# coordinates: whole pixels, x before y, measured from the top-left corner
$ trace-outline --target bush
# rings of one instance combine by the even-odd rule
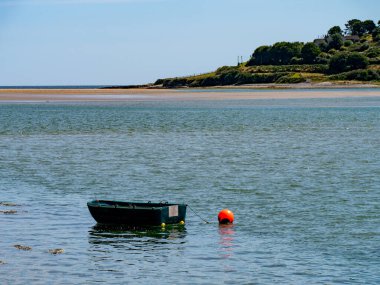
[[[368,49],[369,47],[369,45],[366,41],[364,44],[356,43],[349,47],[349,50],[352,52],[362,52]]]
[[[238,67],[234,66],[223,66],[221,67],[216,70],[216,74],[220,74],[227,73],[233,71],[238,71]]]
[[[234,84],[248,84],[253,83],[253,78],[252,74],[248,73],[241,73],[236,76],[236,83]]]
[[[376,42],[380,41],[380,23],[379,26],[374,29],[372,33],[373,42],[374,41]]]
[[[293,72],[317,73],[323,73],[327,71],[329,67],[325,64],[303,64],[301,65],[275,65],[255,66],[249,67],[245,69],[247,72],[252,73],[276,73],[283,72],[281,73],[288,72],[286,73]]]
[[[349,51],[353,52],[358,50],[359,48],[360,50],[361,45],[359,43],[355,43],[350,46],[349,47]]]
[[[250,83],[273,83],[275,82],[281,77],[289,73],[285,73],[280,72],[276,73],[261,73],[252,74],[252,82]]]
[[[370,64],[380,64],[380,57],[375,57],[377,58],[370,58],[369,60]]]
[[[366,42],[360,46],[357,50],[358,52],[362,52],[368,50],[370,46],[369,46],[368,42]]]
[[[375,58],[379,56],[380,54],[380,48],[374,47],[372,47],[366,51],[365,54],[368,58]]]
[[[369,65],[369,61],[367,57],[359,53],[338,53],[331,58],[329,64],[329,72],[332,73],[341,73],[347,71],[358,69],[363,69],[367,67]]]
[[[347,70],[364,69],[368,67],[369,63],[369,61],[367,57],[362,54],[358,53],[349,53],[347,57],[347,61],[346,62],[347,66]]]
[[[320,53],[318,57],[316,58],[316,62],[321,64],[325,64],[328,63],[331,57],[331,55],[325,52],[321,52],[323,53]]]
[[[276,82],[277,83],[301,83],[306,81],[306,79],[299,73],[293,73],[295,74],[286,75],[279,78]]]
[[[157,79],[154,84],[155,85],[159,85],[163,84],[164,80],[165,79]]]
[[[376,27],[372,32],[372,38],[374,38],[379,35],[380,35],[380,26],[378,27]]]
[[[347,47],[354,45],[352,44],[354,43],[350,40],[346,40],[345,42],[344,40],[344,46]]]
[[[205,87],[221,85],[220,78],[217,76],[209,76],[211,77],[207,77],[202,80],[201,79],[200,86]]]
[[[233,70],[229,72],[223,72],[223,73],[219,75],[220,80],[220,84],[223,85],[229,85],[236,84],[238,76],[239,76],[240,72],[237,70]]]
[[[287,73],[256,73],[250,74],[252,73],[243,72],[245,73],[240,73],[235,75],[231,81],[230,77],[227,81],[224,77],[225,81],[222,83],[229,84],[253,84],[268,83],[272,83],[276,82],[276,80],[285,74],[289,74]]]
[[[188,80],[185,78],[174,78],[172,79],[166,79],[162,80],[162,83],[163,87],[170,88],[174,88],[186,86],[188,84]]]
[[[337,54],[338,52],[338,50],[334,49],[330,49],[328,52],[328,54],[333,55]]]
[[[376,81],[380,80],[380,75],[377,71],[373,70],[367,70],[364,69],[360,70],[356,70],[338,74],[330,76],[329,78],[333,80],[349,80],[368,81]]]
[[[340,73],[346,71],[346,65],[347,57],[347,53],[342,53],[334,56],[330,59],[329,66],[329,71],[332,73]]]
[[[327,64],[329,61],[327,58],[321,57],[319,55],[316,59],[316,63],[321,64]]]
[[[189,85],[189,87],[201,87],[201,81],[203,80],[197,79],[192,81],[191,82]]]
[[[322,42],[318,44],[318,46],[322,52],[326,52],[328,51],[328,47],[327,42]]]
[[[211,76],[207,77],[203,79],[198,79],[191,82],[188,80],[187,82],[189,87],[207,87],[221,85],[237,85],[245,84],[268,83],[273,83],[277,81],[281,77],[289,73],[258,73],[238,72],[234,71],[227,73],[229,72],[224,71],[223,74]],[[170,88],[174,84],[170,81]],[[179,87],[176,84],[175,87]]]

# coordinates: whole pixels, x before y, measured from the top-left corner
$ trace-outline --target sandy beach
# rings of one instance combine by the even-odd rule
[[[0,89],[0,102],[52,102],[89,101],[128,101],[173,100],[207,100],[262,99],[293,99],[316,98],[333,98],[356,97],[380,97],[380,88],[364,88],[324,89],[251,89],[233,88],[199,89],[144,89],[140,88],[138,89]]]

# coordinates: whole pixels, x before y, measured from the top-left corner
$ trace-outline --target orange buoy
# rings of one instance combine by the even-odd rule
[[[234,216],[233,212],[228,209],[224,209],[220,211],[218,215],[218,220],[220,224],[232,224],[234,220]]]

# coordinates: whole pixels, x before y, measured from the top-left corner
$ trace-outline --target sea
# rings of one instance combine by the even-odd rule
[[[0,102],[0,284],[351,284],[380,284],[380,97],[363,97],[358,98],[222,100],[182,101],[66,102]],[[96,224],[85,204],[94,199],[145,202],[169,201],[188,204],[186,225],[149,228],[106,228]],[[217,214],[224,208],[230,209],[236,218],[232,225],[218,225]],[[48,251],[62,248],[57,255]]]

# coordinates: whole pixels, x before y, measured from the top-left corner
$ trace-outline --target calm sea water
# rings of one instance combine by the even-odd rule
[[[165,102],[0,104],[0,202],[12,202],[18,206],[0,205],[0,211],[18,211],[13,214],[0,213],[0,268],[1,284],[89,284],[105,282],[112,284],[134,283],[149,284],[248,284],[380,284],[380,98],[357,98],[353,99],[322,99]],[[108,230],[97,227],[86,207],[86,201],[96,198],[136,201],[156,201],[185,202],[211,223],[207,225],[189,210],[185,228],[122,230]],[[216,214],[223,208],[230,208],[235,214],[236,223],[229,227],[219,227]],[[47,250],[62,247],[65,253],[53,256]],[[15,244],[33,247],[31,251],[17,250]]]

